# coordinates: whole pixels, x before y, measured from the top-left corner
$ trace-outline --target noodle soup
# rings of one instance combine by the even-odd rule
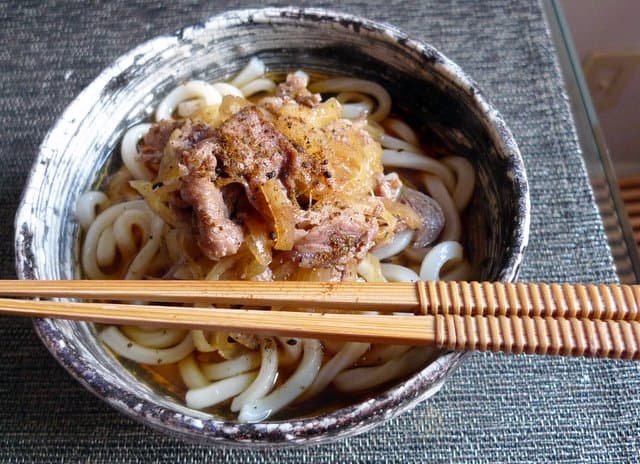
[[[121,146],[122,167],[107,179],[102,190],[85,192],[78,202],[77,217],[82,229],[81,269],[88,279],[158,279],[368,281],[372,282],[450,279],[472,279],[475,275],[462,246],[463,231],[461,217],[473,197],[475,175],[467,159],[453,155],[433,157],[409,124],[393,114],[390,94],[376,82],[351,78],[310,78],[304,71],[295,71],[280,79],[267,74],[263,63],[254,58],[229,82],[188,81],[170,92],[155,109],[155,121],[134,126],[124,134]],[[418,371],[435,357],[428,348],[347,343],[230,333],[106,326],[99,328],[100,339],[120,357],[143,366],[146,380],[162,383],[192,408],[216,411],[241,422],[255,422],[314,411],[322,405],[341,405],[341,399],[359,396]]]

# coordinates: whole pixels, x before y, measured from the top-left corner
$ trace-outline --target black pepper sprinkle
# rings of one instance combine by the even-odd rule
[[[133,345],[132,342],[128,342],[127,344],[127,348],[132,348]]]
[[[287,344],[291,346],[295,346],[297,344],[297,340],[295,339],[290,339],[286,341]]]
[[[154,190],[158,188],[163,186],[165,184],[161,181],[159,182],[157,182],[152,185],[152,187]]]
[[[162,362],[162,358],[158,358],[157,360],[157,364],[161,364]]]

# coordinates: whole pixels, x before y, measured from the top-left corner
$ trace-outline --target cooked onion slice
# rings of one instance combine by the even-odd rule
[[[275,225],[276,239],[273,249],[280,250],[292,250],[295,236],[295,219],[293,206],[287,195],[284,187],[279,179],[273,178],[261,185],[260,189],[269,207]]]

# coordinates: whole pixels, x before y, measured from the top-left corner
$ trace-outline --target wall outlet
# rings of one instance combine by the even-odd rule
[[[598,52],[591,52],[584,61],[583,68],[592,99],[597,110],[604,111],[613,107],[617,104],[625,88],[640,65],[640,52],[614,52],[610,53]]]

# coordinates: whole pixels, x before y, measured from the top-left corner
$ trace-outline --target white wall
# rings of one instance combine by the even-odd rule
[[[640,0],[560,0],[572,33],[577,50],[583,63],[590,52],[629,52],[640,54]],[[615,165],[620,177],[640,174],[640,66],[638,66],[616,104],[611,108],[600,111],[598,115]]]

